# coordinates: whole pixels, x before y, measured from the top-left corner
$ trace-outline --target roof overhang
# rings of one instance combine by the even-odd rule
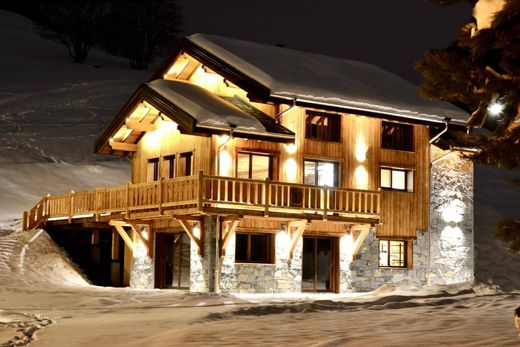
[[[158,119],[163,115],[176,124],[177,129],[183,134],[207,136],[212,134],[221,135],[233,132],[233,136],[237,137],[275,142],[290,143],[294,142],[295,136],[293,132],[278,124],[272,118],[248,104],[246,108],[239,108],[220,97],[198,86],[186,82],[178,81],[156,80],[140,86],[97,140],[95,146],[96,153],[105,154],[123,154],[128,151],[124,148],[132,148],[139,141],[146,131],[153,131]],[[152,107],[157,111],[156,115],[147,119],[139,119],[132,123],[139,123],[128,129],[134,135],[125,137],[119,146],[113,146],[114,136],[124,128],[130,127],[129,118],[139,105],[144,103]],[[248,108],[254,109],[255,113],[246,111]],[[246,104],[243,100],[239,102]]]
[[[408,122],[416,124],[422,124],[437,127],[442,127],[448,118],[451,126],[461,129],[466,127],[466,121],[443,115],[406,114],[365,108],[348,106],[332,102],[322,102],[308,99],[295,95],[296,96],[279,95],[271,91],[269,87],[261,83],[192,41],[186,36],[177,46],[172,53],[161,65],[157,72],[152,76],[152,80],[161,78],[165,75],[175,58],[183,53],[187,53],[195,58],[223,77],[247,92],[250,100],[266,103],[270,102],[275,103],[281,103],[321,109],[367,116],[377,118]]]

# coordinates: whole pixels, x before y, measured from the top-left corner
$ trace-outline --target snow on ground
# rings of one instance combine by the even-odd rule
[[[520,342],[513,321],[513,310],[520,301],[520,292],[503,292],[492,286],[466,284],[427,288],[385,286],[373,292],[344,295],[325,294],[227,295],[194,294],[173,290],[134,290],[127,288],[105,288],[88,285],[70,264],[44,231],[37,230],[26,233],[13,232],[0,238],[0,249],[9,248],[12,256],[4,261],[10,271],[0,268],[0,344],[11,345],[33,342],[37,346],[85,346],[109,344],[113,346],[238,345],[264,346],[269,345],[334,346],[346,345],[353,346],[517,346]]]
[[[0,121],[0,296],[0,345],[24,345],[33,341],[35,346],[73,346],[96,345],[135,346],[207,345],[267,345],[432,346],[436,345],[471,346],[516,346],[520,344],[513,323],[513,309],[520,304],[520,291],[504,292],[494,287],[464,285],[425,289],[386,286],[373,293],[344,295],[318,294],[225,296],[192,294],[171,290],[138,290],[90,286],[45,232],[20,233],[18,217],[45,194],[117,185],[128,181],[128,162],[124,160],[114,162],[93,155],[93,141],[99,132],[137,86],[148,78],[148,73],[128,70],[126,62],[94,51],[86,64],[79,65],[71,62],[62,47],[40,38],[35,34],[29,21],[17,15],[0,10]],[[491,281],[507,289],[516,287],[520,263],[491,237],[495,221],[507,214],[520,215],[519,192],[501,184],[499,177],[511,174],[480,167],[476,171],[475,211],[476,239],[484,243],[477,247],[477,268],[483,281]]]

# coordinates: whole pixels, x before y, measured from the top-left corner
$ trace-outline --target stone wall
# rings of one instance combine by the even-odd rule
[[[413,268],[379,268],[379,245],[374,228],[372,228],[365,239],[358,253],[353,261],[350,261],[352,258],[345,249],[348,245],[348,241],[340,240],[340,286],[341,292],[361,292],[374,290],[384,284],[407,285],[426,285],[428,262],[428,233],[420,231],[417,232],[417,239],[412,241],[413,255]]]
[[[275,264],[257,264],[235,263],[235,235],[232,235],[226,247],[226,255],[220,260],[220,291],[226,293],[274,293],[297,292],[301,292],[301,266],[302,240],[298,241],[292,260],[288,260],[289,243],[289,239],[286,231],[279,231],[275,237]]]
[[[430,231],[431,235],[430,278],[429,283],[434,284],[447,284],[474,281],[474,250],[473,245],[474,241],[473,188],[473,165],[470,161],[462,159],[459,154],[453,153],[432,165],[431,174]],[[441,153],[436,149],[432,149],[432,157],[438,157]]]
[[[197,244],[192,239],[191,244],[190,279],[190,292],[207,292],[212,291],[214,282],[214,269],[215,249],[216,221],[216,217],[212,216],[206,216],[204,219],[204,225],[203,230],[194,230],[198,233],[203,233],[204,244],[202,252],[202,258],[199,253]]]
[[[130,266],[130,281],[129,285],[131,288],[142,289],[154,289],[154,260],[148,256],[148,252],[146,247],[141,240],[138,240],[136,244],[136,248],[134,253],[131,259]]]

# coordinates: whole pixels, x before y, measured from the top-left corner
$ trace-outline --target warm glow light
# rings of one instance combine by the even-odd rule
[[[222,144],[229,140],[229,135],[219,135],[221,136],[217,136],[217,142],[220,144]]]
[[[495,101],[489,105],[487,109],[490,116],[497,116],[501,114],[503,111],[505,107],[505,105],[499,101]]]
[[[288,154],[292,154],[296,153],[296,145],[293,143],[289,143],[291,144],[285,144],[285,149]]]
[[[200,238],[201,234],[201,231],[199,226],[198,223],[194,225],[193,229],[193,233],[196,238]]]
[[[167,120],[162,120],[164,119],[160,118],[157,120],[157,124],[159,125],[161,131],[165,131],[170,132],[177,130],[178,126],[179,125],[175,122]]]
[[[227,150],[221,150],[220,154],[219,155],[219,175],[222,176],[231,176],[232,158],[230,154]]]
[[[459,223],[462,221],[464,212],[464,203],[460,200],[458,199],[454,199],[447,205],[443,207],[443,209],[441,213],[441,217],[445,222],[450,223]]]
[[[363,162],[366,160],[367,146],[362,136],[358,136],[356,141],[355,154],[356,160],[359,162]]]
[[[142,237],[145,239],[143,240],[148,240],[149,236],[149,235],[147,230],[143,230],[141,231]]]
[[[162,131],[155,131],[146,133],[144,137],[143,138],[143,144],[148,148],[159,148],[161,144]]]
[[[350,233],[343,235],[340,239],[340,252],[343,253],[343,252],[348,256],[352,257],[354,244],[353,241],[352,235]]]
[[[364,166],[361,165],[356,168],[354,175],[356,188],[361,189],[367,189],[368,185],[368,173]]]
[[[285,163],[285,168],[286,178],[288,182],[296,182],[297,169],[297,165],[295,159],[291,158],[288,158]]]
[[[190,60],[185,57],[180,57],[170,68],[167,73],[162,78],[166,79],[170,76],[174,79],[178,77],[179,73],[186,67]]]
[[[276,234],[276,238],[275,241],[277,248],[284,250],[286,250],[289,248],[289,244],[290,238],[288,231],[287,232],[283,231],[281,231]]]
[[[446,242],[453,246],[458,245],[462,245],[464,242],[464,238],[462,230],[458,227],[446,226],[441,232],[441,238],[443,242]]]

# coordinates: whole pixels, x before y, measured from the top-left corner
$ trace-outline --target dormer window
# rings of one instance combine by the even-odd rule
[[[382,122],[382,138],[381,147],[384,149],[389,149],[396,150],[407,151],[414,152],[414,131],[413,125],[390,122]]]
[[[327,141],[341,142],[341,115],[335,114],[331,114],[319,112],[311,111],[307,111],[306,118],[306,138],[311,139]]]

